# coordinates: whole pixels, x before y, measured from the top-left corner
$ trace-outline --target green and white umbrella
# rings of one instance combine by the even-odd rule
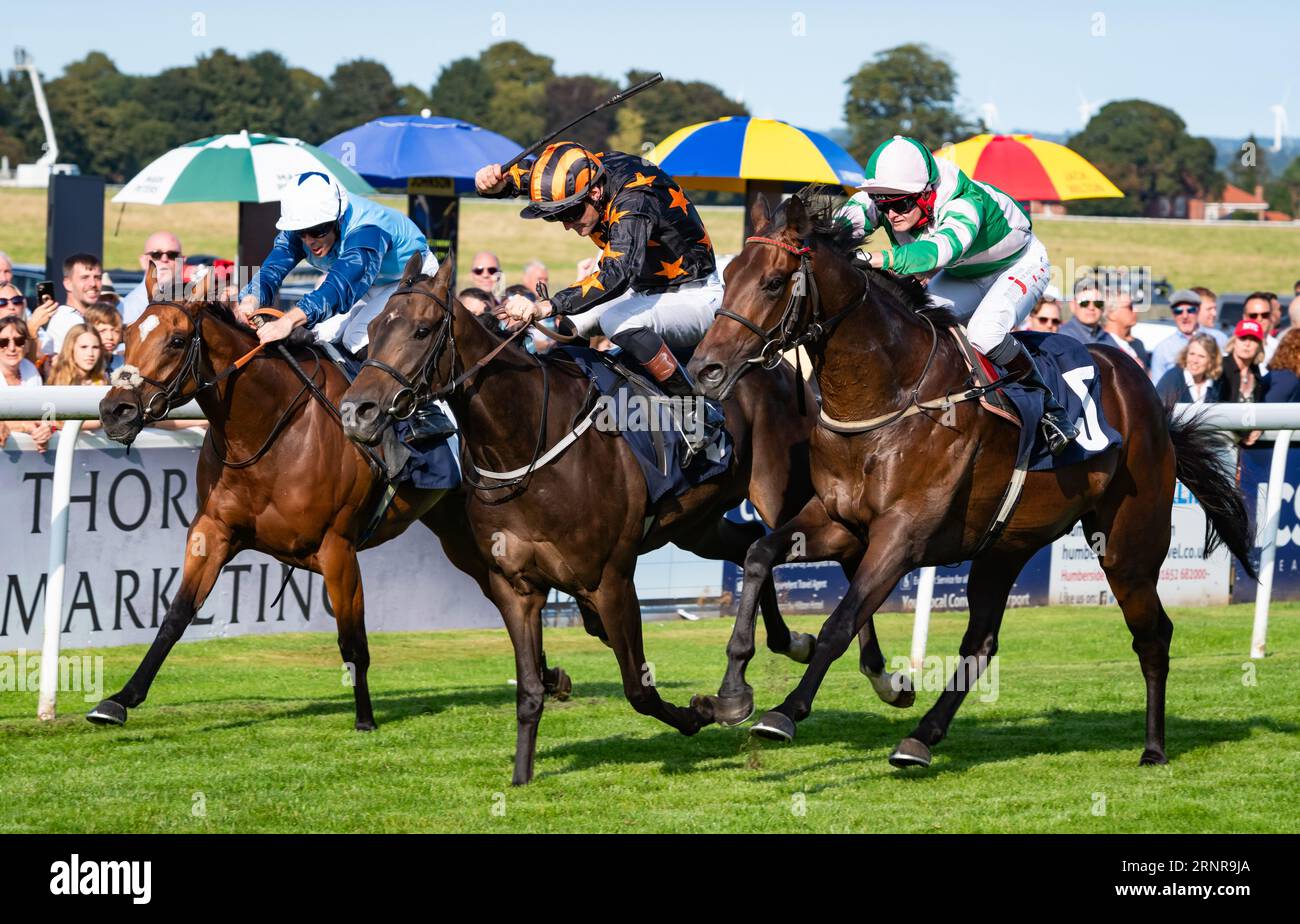
[[[376,191],[353,170],[320,149],[297,139],[243,131],[238,134],[218,135],[193,141],[163,154],[127,183],[112,201],[116,203],[164,204],[219,201],[260,202],[279,201],[284,186],[293,176],[310,171],[320,171],[335,177],[351,194],[370,195]]]

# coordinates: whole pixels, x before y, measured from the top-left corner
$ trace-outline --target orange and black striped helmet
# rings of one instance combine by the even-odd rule
[[[592,187],[605,173],[600,156],[573,142],[557,142],[546,147],[531,166],[528,183],[530,204],[521,210],[521,218],[555,217],[583,201]]]

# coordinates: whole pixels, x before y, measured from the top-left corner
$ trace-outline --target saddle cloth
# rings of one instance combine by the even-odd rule
[[[1031,471],[1047,471],[1085,461],[1122,443],[1122,438],[1106,421],[1101,402],[1101,383],[1097,368],[1085,346],[1071,337],[1041,332],[1014,332],[1033,357],[1043,380],[1051,389],[1079,430],[1079,437],[1059,456],[1052,456],[1038,426],[1043,410],[1042,392],[1012,382],[979,400],[986,409],[1020,427],[1020,441],[1016,468]],[[978,385],[989,384],[1003,373],[969,344],[963,329],[955,326],[949,329],[958,343],[967,367]]]
[[[665,406],[656,407],[645,392],[650,391],[649,380],[635,375],[639,387],[634,389],[627,371],[612,369],[597,351],[579,347],[563,346],[551,351],[577,364],[591,381],[599,394],[602,405],[596,416],[595,425],[598,430],[617,429],[632,450],[645,478],[650,502],[655,503],[667,495],[677,496],[698,485],[727,471],[732,461],[733,441],[724,429],[714,444],[696,455],[688,469],[681,466],[683,436],[670,422],[675,419]],[[664,394],[655,389],[657,399],[668,400]]]

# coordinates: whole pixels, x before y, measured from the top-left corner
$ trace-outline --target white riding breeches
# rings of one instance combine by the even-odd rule
[[[325,319],[312,328],[319,341],[338,343],[354,355],[368,343],[368,323],[382,311],[391,296],[399,286],[400,281],[387,284],[373,286],[364,293],[349,310]],[[438,261],[432,252],[426,251],[422,271],[430,276],[438,271]]]
[[[1045,247],[1036,237],[1032,237],[1017,262],[1003,270],[983,277],[957,278],[946,272],[941,272],[931,279],[927,288],[932,303],[951,308],[965,324],[969,341],[983,354],[994,348],[1014,329],[1022,324],[1044,291],[1049,281],[1050,265]]]
[[[599,328],[608,338],[621,331],[637,328],[650,328],[660,335],[672,350],[686,351],[695,347],[703,339],[723,301],[723,285],[716,271],[706,280],[661,293],[638,292],[630,289],[615,298],[592,309],[569,317],[581,335],[589,336]]]

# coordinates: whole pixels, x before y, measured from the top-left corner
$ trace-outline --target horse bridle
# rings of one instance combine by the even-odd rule
[[[428,401],[447,398],[489,363],[522,333],[529,329],[528,325],[522,326],[458,376],[455,372],[457,355],[453,325],[454,313],[446,301],[433,292],[415,287],[413,282],[394,291],[390,298],[399,295],[420,295],[434,300],[443,310],[444,315],[437,336],[413,377],[408,377],[390,364],[368,357],[361,365],[376,368],[392,377],[400,387],[390,402],[390,406],[384,413],[398,420],[409,418],[418,407]],[[549,404],[549,372],[546,364],[534,356],[543,373],[542,409],[538,435],[532,459],[524,476],[503,480],[491,486],[471,479],[466,471],[464,476],[467,483],[478,490],[491,490],[525,484],[544,450]],[[451,365],[449,374],[453,378],[435,390],[429,380],[445,345],[450,347]],[[398,403],[403,400],[409,402],[409,407],[400,408]]]
[[[200,369],[202,308],[191,319],[193,327],[178,371],[170,381],[161,381],[144,375],[134,366],[125,365],[111,373],[109,385],[130,391],[144,426],[163,420],[173,409],[194,398],[204,391],[217,385],[242,367],[242,362],[233,366],[205,382]],[[149,305],[176,308],[189,316],[185,306],[175,302],[159,302]],[[156,388],[147,400],[142,399],[140,387],[143,383]],[[183,395],[179,393],[190,380],[196,386],[191,393]],[[164,399],[160,413],[154,410],[158,398]]]
[[[427,354],[411,378],[386,362],[369,357],[362,362],[361,367],[373,367],[385,373],[395,380],[400,386],[384,413],[397,420],[404,420],[410,417],[420,405],[428,401],[451,393],[462,382],[459,378],[435,391],[430,384],[430,376],[440,357],[444,346],[449,345],[452,364],[452,375],[455,375],[456,353],[455,339],[452,327],[452,312],[446,301],[433,292],[410,285],[394,290],[390,298],[400,295],[419,295],[432,299],[443,309],[444,315],[437,334]]]
[[[796,246],[782,240],[760,236],[747,237],[745,243],[760,243],[777,247],[799,257],[801,267],[791,276],[790,296],[784,311],[776,324],[766,330],[749,320],[727,309],[720,309],[716,314],[739,323],[757,335],[762,342],[759,354],[743,361],[732,373],[722,389],[722,394],[756,363],[770,370],[779,363],[783,354],[806,344],[814,344],[827,337],[843,319],[866,300],[870,287],[870,275],[859,267],[855,267],[863,279],[863,290],[857,300],[831,317],[822,320],[820,300],[812,265],[812,250],[808,245]],[[909,415],[913,408],[924,409],[920,391],[937,354],[939,339],[934,321],[923,311],[917,311],[930,328],[931,344],[925,364],[906,404],[897,411],[880,417],[854,429],[856,433],[867,432],[887,426]],[[810,303],[811,319],[801,333],[795,333],[803,313],[802,304],[806,298]],[[978,397],[1009,380],[1004,378],[968,392],[968,396]],[[802,375],[800,355],[796,354],[796,370]],[[825,426],[824,414],[819,414],[818,423]],[[802,388],[799,392],[802,405]]]
[[[761,243],[787,251],[799,259],[800,266],[791,277],[789,297],[781,315],[775,324],[766,329],[730,309],[720,308],[715,317],[725,317],[740,324],[756,335],[761,343],[758,354],[745,359],[731,374],[719,391],[725,395],[739,378],[756,365],[768,370],[776,368],[782,360],[784,354],[801,346],[819,341],[830,333],[844,317],[866,299],[870,280],[863,274],[864,288],[858,300],[833,316],[823,319],[821,315],[821,301],[812,264],[813,249],[807,245],[797,246],[778,239],[761,236],[749,236],[744,243]],[[806,301],[810,310],[811,320],[798,332],[800,320],[803,316]],[[801,377],[801,356],[796,352],[795,365]],[[802,412],[802,388],[799,395]]]

